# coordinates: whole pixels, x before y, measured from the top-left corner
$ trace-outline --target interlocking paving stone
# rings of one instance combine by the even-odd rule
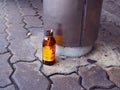
[[[20,61],[18,60],[30,61],[35,60],[35,56],[34,55],[36,50],[31,44],[29,39],[24,39],[26,40],[16,40],[12,41],[10,46],[9,47],[10,51],[11,50],[13,54],[13,56],[10,61],[13,62]]]
[[[6,1],[7,8],[6,6],[5,11],[6,16],[7,24],[11,24],[22,23],[22,18],[20,14],[19,9],[17,7],[15,2],[13,1],[15,0],[10,0]]]
[[[4,17],[4,12],[5,14],[4,10],[5,4],[5,0],[0,0],[0,16],[3,17]]]
[[[40,17],[32,16],[26,16],[25,15],[24,20],[27,24],[26,26],[27,28],[38,27],[42,27],[42,21],[38,18]]]
[[[6,39],[6,34],[4,33],[5,34],[0,34],[0,53],[2,53],[7,52],[7,49],[8,43]]]
[[[33,15],[33,16],[36,15],[36,11],[32,9],[34,8],[30,7],[32,8],[28,7],[30,8],[21,8],[20,11],[22,15],[22,16]]]
[[[0,88],[0,90],[16,90],[13,85],[9,85],[11,86],[8,86],[4,88]]]
[[[30,28],[29,30],[31,34],[32,32],[32,37],[31,35],[30,39],[31,44],[37,51],[35,55],[37,57],[41,60],[42,58],[42,43],[44,34],[43,33],[43,29],[41,28]]]
[[[29,1],[31,0],[15,0],[17,1],[17,5],[21,8],[26,8],[30,7],[30,2]]]
[[[111,81],[113,81],[120,89],[120,67],[112,67],[114,68],[109,68],[107,71],[108,74]]]
[[[37,36],[39,34],[44,34],[44,28],[29,28],[29,30],[32,35],[33,36]]]
[[[16,25],[12,24],[14,25],[7,25],[8,28],[6,30],[8,34],[7,40],[8,38],[9,41],[16,40],[22,40],[28,37],[25,35],[27,34],[27,30],[23,28],[23,24],[14,24]]]
[[[27,36],[26,37],[27,30],[26,30],[23,28],[24,24],[9,24],[11,25],[7,25],[7,29],[6,30],[8,34],[7,40],[8,38],[9,42],[11,40],[20,40],[26,38]]]
[[[2,17],[0,15],[0,34],[1,34],[5,33],[6,25],[5,24],[6,20]]]
[[[102,68],[95,65],[89,65],[91,66],[84,67],[80,67],[79,72],[79,74],[82,78],[82,85],[88,90],[95,87],[101,87],[108,88],[108,89],[115,84],[112,83],[112,82],[107,79],[107,77],[106,73]]]
[[[50,75],[56,73],[70,73],[77,70],[76,67],[77,65],[78,67],[78,64],[76,60],[70,60],[70,59],[63,61],[65,60],[61,60],[60,59],[56,60],[56,61],[55,65],[51,66],[43,65],[42,71],[47,75]]]
[[[32,15],[36,15],[36,11],[32,9],[34,8],[32,7],[30,1],[24,0],[26,1],[20,0],[22,1],[18,0],[17,1],[17,5],[19,9],[21,14],[23,15],[21,16]],[[24,7],[22,6],[24,2],[28,2],[25,4],[24,3]],[[22,2],[22,3],[21,4],[21,2]]]
[[[12,72],[13,71],[8,62],[8,60],[11,55],[8,53],[0,55],[0,87],[2,87],[6,85],[11,83],[10,79],[9,78],[9,77]]]
[[[51,77],[50,77],[53,82],[53,84],[51,90],[83,90],[85,89],[81,86],[80,85],[78,79],[79,81],[79,77],[75,74],[71,74],[73,75],[65,75],[67,76],[61,75],[55,75]]]
[[[41,65],[42,64],[38,61],[34,61],[36,62],[29,63],[25,62],[21,62],[14,65],[14,66],[16,69],[16,70],[12,77],[13,77],[18,86],[20,90],[47,90],[47,89],[49,85],[49,81],[46,79],[48,78],[46,78],[41,74],[39,70]]]

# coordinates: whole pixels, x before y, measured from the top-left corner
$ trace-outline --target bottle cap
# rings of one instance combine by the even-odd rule
[[[46,32],[46,36],[53,36],[53,30],[51,29],[52,30],[47,30]]]

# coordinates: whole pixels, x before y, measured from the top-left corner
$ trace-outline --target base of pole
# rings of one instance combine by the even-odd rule
[[[61,56],[74,57],[79,57],[84,55],[88,53],[92,50],[92,46],[84,47],[65,47],[58,45],[56,45],[56,56]]]

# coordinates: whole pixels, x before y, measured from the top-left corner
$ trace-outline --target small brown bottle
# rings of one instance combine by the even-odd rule
[[[62,45],[63,41],[63,37],[62,33],[63,35],[62,29],[62,25],[60,24],[59,23],[57,29],[56,34],[56,38],[55,36],[56,40],[56,44],[58,45]]]
[[[54,37],[53,36],[53,31],[52,30],[48,30],[45,34],[45,36],[43,40],[42,54],[42,60],[43,64],[49,65],[53,65],[55,62],[55,53],[56,49],[55,51],[56,47],[56,42]]]

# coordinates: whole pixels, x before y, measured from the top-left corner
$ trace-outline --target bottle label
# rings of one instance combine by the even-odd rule
[[[43,49],[43,56],[42,54],[43,60],[48,61],[54,61],[55,59],[55,45],[53,46],[44,46]]]

